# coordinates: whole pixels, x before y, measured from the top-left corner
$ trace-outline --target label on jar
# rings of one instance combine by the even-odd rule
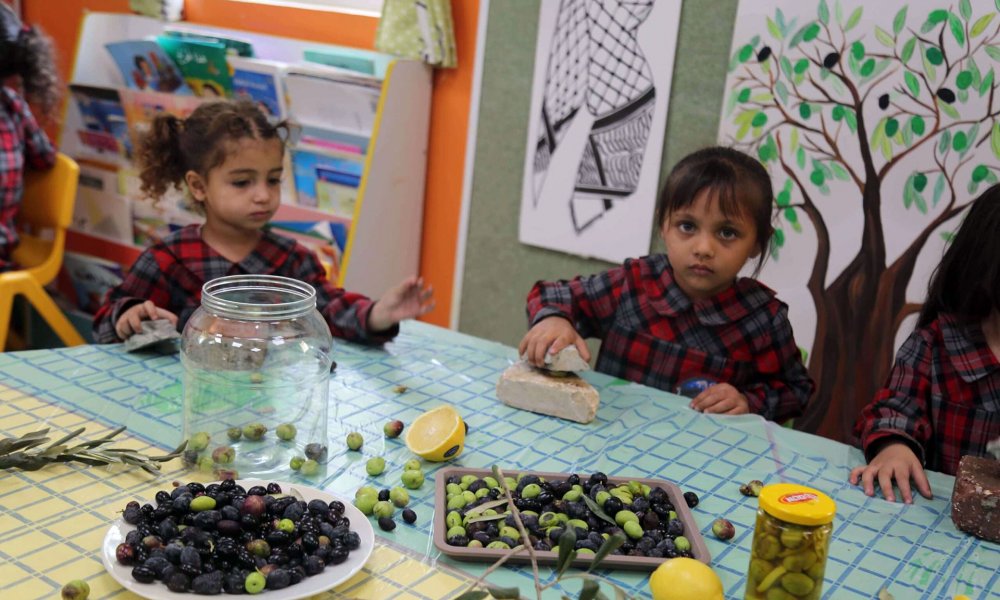
[[[779,498],[779,502],[786,504],[796,504],[816,501],[818,497],[816,494],[805,492],[800,493],[786,494]]]

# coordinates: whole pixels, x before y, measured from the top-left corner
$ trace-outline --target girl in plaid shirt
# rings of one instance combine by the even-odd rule
[[[95,339],[102,343],[118,342],[141,330],[143,319],[169,319],[180,331],[200,304],[202,284],[221,276],[241,274],[265,274],[285,276],[313,284],[317,293],[317,307],[336,336],[360,342],[378,343],[389,340],[397,333],[400,320],[419,316],[433,309],[432,290],[418,277],[407,278],[377,301],[333,286],[313,253],[294,241],[269,231],[265,227],[279,206],[286,131],[285,123],[273,124],[252,101],[202,103],[186,120],[167,114],[158,115],[138,148],[142,192],[153,198],[160,198],[171,187],[186,185],[190,200],[205,213],[205,225],[190,225],[171,234],[142,253],[121,284],[111,290],[94,320]]]
[[[893,479],[905,503],[912,503],[911,479],[922,496],[932,497],[924,468],[954,474],[962,455],[988,456],[987,442],[1000,437],[1000,255],[1000,186],[994,185],[975,200],[930,281],[927,299],[923,306],[916,327],[897,352],[895,363],[886,383],[860,415],[855,428],[869,464],[852,469],[849,479],[852,484],[861,484],[867,495],[874,496],[876,481],[886,499],[894,502]]]
[[[527,311],[531,328],[520,343],[520,351],[532,365],[544,366],[545,353],[555,353],[572,343],[586,360],[590,360],[584,337],[596,337],[603,340],[595,368],[611,375],[670,391],[686,391],[691,381],[710,383],[694,394],[690,406],[705,413],[730,414],[756,413],[776,422],[798,416],[815,387],[805,369],[787,317],[787,306],[775,298],[774,292],[753,279],[736,277],[750,258],[757,258],[756,275],[765,258],[773,230],[771,224],[772,188],[768,174],[760,163],[735,149],[716,147],[699,150],[680,161],[671,172],[658,200],[657,219],[667,254],[627,260],[622,266],[595,275],[553,282],[538,281],[528,296]]]
[[[23,173],[26,166],[35,169],[49,169],[55,162],[55,150],[33,115],[27,101],[33,103],[48,117],[58,104],[61,86],[56,72],[51,43],[48,37],[34,27],[25,26],[6,3],[0,2],[0,79],[4,84],[0,89],[0,272],[17,268],[11,260],[11,255],[19,240],[14,221],[20,207],[23,190]],[[18,85],[23,92],[23,96],[15,89]]]

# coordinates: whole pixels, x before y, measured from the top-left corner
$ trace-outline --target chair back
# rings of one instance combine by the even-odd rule
[[[21,235],[21,242],[12,255],[14,260],[28,270],[43,285],[53,280],[61,267],[64,252],[66,231],[72,221],[80,168],[74,160],[59,152],[53,168],[43,171],[26,171],[23,199],[17,219]]]

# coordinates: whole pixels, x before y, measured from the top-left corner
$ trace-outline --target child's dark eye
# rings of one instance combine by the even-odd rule
[[[678,223],[678,229],[683,233],[693,233],[696,228],[694,224],[690,222],[683,221]]]
[[[269,178],[268,180],[268,184],[272,186],[279,186],[281,183],[281,178]]]
[[[250,185],[251,182],[248,180],[237,180],[232,182],[232,186],[239,188],[244,188]]]
[[[739,237],[739,233],[737,230],[730,228],[724,228],[719,232],[719,236],[724,240],[734,240]]]

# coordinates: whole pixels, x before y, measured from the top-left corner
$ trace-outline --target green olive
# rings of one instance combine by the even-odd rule
[[[464,491],[459,484],[453,483],[448,483],[445,490],[447,495],[455,495],[460,494]]]
[[[448,510],[457,510],[462,508],[466,506],[467,502],[463,495],[456,495],[447,500],[447,506]]]
[[[494,541],[489,543],[486,547],[490,549],[510,549],[510,546],[506,542],[498,541]]]
[[[544,512],[539,517],[538,523],[540,527],[545,528],[556,526],[559,522],[556,514],[552,512]]]
[[[787,528],[781,532],[780,537],[781,544],[787,548],[797,548],[802,545],[804,538],[802,530]]]
[[[524,487],[521,492],[521,498],[534,498],[538,496],[541,492],[541,488],[538,484],[532,483],[525,486]]]
[[[783,566],[777,566],[769,573],[762,580],[756,587],[756,591],[762,593],[769,589],[773,585],[787,572]]]
[[[806,570],[813,566],[817,560],[816,554],[810,550],[804,550],[783,558],[782,564],[789,572],[801,572]]]
[[[797,600],[797,598],[780,587],[773,587],[768,589],[764,600]]]
[[[499,534],[502,537],[508,537],[514,540],[519,540],[521,536],[517,528],[508,526],[500,527]]]
[[[630,538],[634,539],[638,539],[642,537],[644,532],[640,524],[636,521],[630,521],[625,522],[623,526],[623,530]]]
[[[490,476],[487,476],[482,479],[487,484],[487,488],[491,489],[499,487],[499,482],[494,478]]]
[[[615,515],[615,519],[616,523],[620,526],[624,526],[625,522],[632,521],[638,522],[638,516],[633,512],[629,510],[619,510]]]
[[[821,562],[817,562],[805,570],[806,574],[810,577],[817,582],[821,582],[825,574],[825,563]]]
[[[587,522],[579,519],[571,519],[567,521],[567,526],[570,526],[586,530],[589,530],[589,526]]]
[[[756,557],[766,560],[772,560],[776,558],[781,548],[780,543],[777,538],[771,535],[765,535],[761,538],[760,538],[754,546],[754,550]]]
[[[750,565],[748,571],[748,576],[755,584],[760,582],[774,567],[772,563],[763,559],[757,558],[751,558]]]
[[[463,490],[467,490],[470,485],[475,482],[478,478],[473,475],[465,475],[461,477],[460,486]]]
[[[447,513],[446,518],[446,524],[449,529],[453,527],[463,525],[463,518],[461,514],[457,511],[454,510]]]
[[[451,527],[447,530],[446,539],[451,537],[460,535],[465,537],[466,533],[466,529],[460,525]]]
[[[813,580],[803,573],[787,573],[782,576],[780,582],[782,587],[791,594],[798,596],[802,596],[811,592],[815,586]]]
[[[606,491],[602,491],[598,492],[595,497],[595,501],[599,506],[603,507],[607,499],[611,498],[611,494]]]
[[[562,498],[565,501],[569,502],[573,502],[579,500],[583,492],[573,489],[571,489],[564,494]]]

